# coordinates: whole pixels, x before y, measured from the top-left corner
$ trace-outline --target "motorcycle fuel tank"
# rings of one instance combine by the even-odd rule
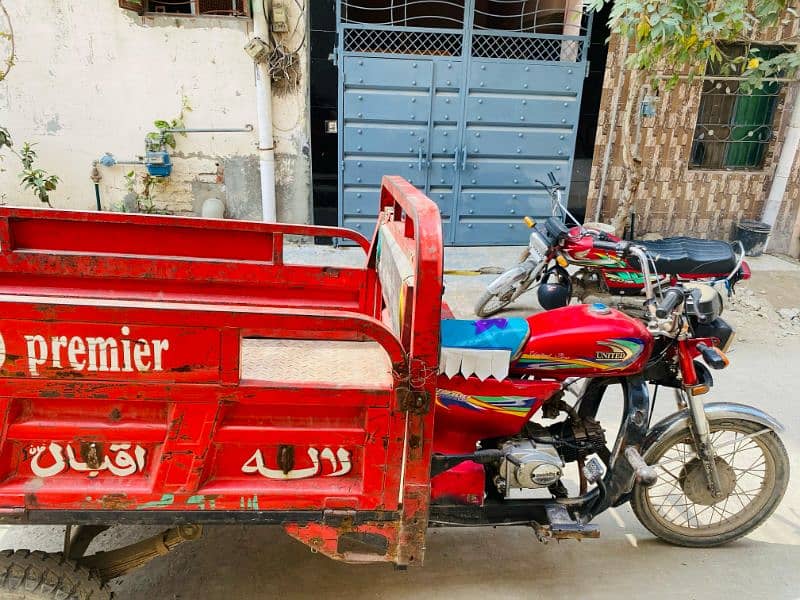
[[[634,374],[642,370],[652,351],[653,338],[642,322],[601,304],[579,304],[539,313],[528,318],[531,335],[521,354],[511,365],[511,372],[515,374],[530,374],[552,378],[614,376]]]

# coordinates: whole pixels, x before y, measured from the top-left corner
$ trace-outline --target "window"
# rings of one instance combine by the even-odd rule
[[[203,15],[234,16],[248,16],[248,0],[142,0],[145,12],[168,14]]]
[[[710,72],[703,82],[703,88],[691,152],[689,167],[695,169],[755,170],[763,168],[766,151],[772,138],[775,107],[781,91],[781,83],[768,81],[761,89],[748,94],[740,90],[740,81],[733,78],[712,79],[720,73]],[[760,46],[758,55],[763,61],[784,51],[783,47]],[[730,47],[727,53],[733,56],[745,56],[749,50],[742,45]]]

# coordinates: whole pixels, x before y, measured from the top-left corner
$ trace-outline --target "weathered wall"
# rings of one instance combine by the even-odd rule
[[[227,17],[140,16],[120,8],[115,0],[29,0],[7,3],[15,31],[18,62],[0,86],[0,124],[8,127],[18,145],[25,141],[36,142],[42,167],[63,179],[52,197],[54,207],[92,209],[96,203],[90,175],[92,161],[109,151],[119,159],[133,158],[144,153],[143,139],[155,119],[170,119],[178,115],[184,96],[193,109],[184,118],[188,128],[233,128],[256,123],[254,64],[242,49],[253,29],[250,19]],[[261,215],[256,132],[177,135],[173,174],[156,192],[156,205],[180,214],[198,213],[203,200],[211,195],[225,199],[229,217],[259,219]],[[300,84],[273,97],[278,213],[280,220],[308,222],[310,213],[310,172],[308,142],[306,47],[302,51]],[[103,209],[120,207],[126,193],[123,174],[132,168],[143,173],[143,166],[100,167]],[[19,190],[17,161],[6,158],[0,178],[0,190],[8,204],[39,205],[31,193]],[[296,4],[289,2],[291,24],[299,16]],[[306,26],[304,15],[295,35],[298,43]],[[220,166],[224,174],[224,183],[219,182]]]
[[[784,107],[792,107],[797,89],[785,89],[776,107],[774,126],[775,135],[767,151],[763,169],[750,171],[689,169],[688,165],[703,83],[696,79],[692,84],[682,80],[672,91],[660,94],[655,117],[641,119],[641,151],[643,175],[634,203],[637,234],[656,232],[666,235],[689,235],[710,238],[730,239],[739,219],[760,219],[781,150],[790,114]],[[608,220],[615,214],[624,186],[624,165],[621,145],[631,143],[623,134],[623,116],[627,107],[630,75],[622,66],[623,49],[617,36],[612,36],[603,88],[603,92],[589,192],[587,214],[593,216],[599,193],[603,163],[610,135],[612,111],[617,111],[616,134],[610,158],[602,205],[602,220]],[[778,252],[788,252],[792,227],[800,206],[800,160],[789,184],[769,248]],[[623,85],[618,106],[612,106],[613,94],[621,77]],[[774,34],[762,37],[763,41],[776,39]],[[630,132],[636,132],[635,117]]]

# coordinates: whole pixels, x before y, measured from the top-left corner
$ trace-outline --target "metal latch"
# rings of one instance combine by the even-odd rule
[[[416,414],[422,415],[427,414],[430,409],[430,396],[426,391],[414,390],[407,388],[398,388],[397,391],[399,406],[401,410]]]

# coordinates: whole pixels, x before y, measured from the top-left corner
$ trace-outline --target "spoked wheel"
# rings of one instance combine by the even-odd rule
[[[709,547],[723,544],[748,534],[766,520],[778,506],[786,490],[789,476],[789,461],[785,448],[776,434],[753,422],[737,419],[710,421],[711,438],[716,454],[715,461],[722,489],[720,497],[714,497],[709,490],[702,464],[695,454],[692,434],[686,429],[653,445],[645,454],[646,463],[656,466],[659,478],[652,487],[635,486],[630,504],[640,522],[655,535],[673,544],[691,547]]]
[[[495,314],[503,309],[515,299],[518,295],[517,285],[503,292],[497,294],[487,291],[481,295],[476,303],[475,310],[476,315],[484,318]]]

